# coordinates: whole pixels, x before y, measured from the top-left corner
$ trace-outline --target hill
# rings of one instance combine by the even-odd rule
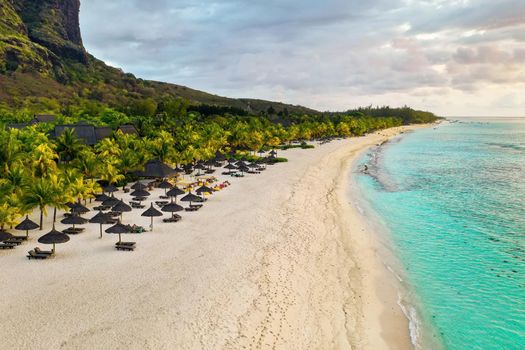
[[[264,112],[268,110],[301,114],[314,114],[318,112],[309,108],[268,101],[245,99],[233,99],[215,95],[178,85],[140,79],[119,69],[111,67],[89,54],[83,46],[79,23],[80,0],[0,0],[0,87],[0,101],[6,108],[39,108],[47,111],[56,105],[64,106],[91,103],[118,108],[132,106],[139,101],[150,98],[157,100],[166,97],[179,97],[189,101],[194,106],[214,106],[255,113]]]

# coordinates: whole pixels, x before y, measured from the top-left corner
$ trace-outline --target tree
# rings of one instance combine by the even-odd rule
[[[56,139],[56,150],[59,156],[60,160],[68,163],[77,158],[83,147],[83,143],[79,140],[75,133],[73,129],[66,128],[62,134]]]

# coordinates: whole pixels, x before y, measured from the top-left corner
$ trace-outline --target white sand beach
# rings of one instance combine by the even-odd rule
[[[155,231],[122,237],[138,243],[135,252],[120,252],[113,248],[119,236],[106,234],[99,240],[99,225],[89,223],[85,232],[60,245],[54,258],[43,261],[26,260],[26,252],[34,247],[51,248],[36,242],[37,238],[51,228],[51,210],[46,220],[44,230],[30,232],[31,241],[11,251],[0,251],[1,272],[0,328],[3,332],[0,349],[385,349],[411,349],[407,321],[397,304],[397,282],[384,266],[378,254],[377,239],[348,197],[351,163],[367,148],[414,127],[403,127],[383,131],[363,137],[337,141],[308,150],[296,149],[280,152],[290,162],[270,166],[261,174],[238,179],[228,177],[231,186],[211,196],[199,212],[181,213],[182,221],[170,225],[155,217]],[[141,209],[124,214],[124,223],[149,226],[149,218],[140,217]],[[151,198],[156,201],[163,190],[156,189]],[[129,201],[129,196],[117,191],[117,196]],[[58,224],[58,230],[67,226]]]

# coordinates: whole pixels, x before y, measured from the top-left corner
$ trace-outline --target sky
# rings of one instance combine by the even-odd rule
[[[431,111],[442,116],[525,116],[525,0],[515,0],[240,0],[82,0],[80,16],[84,43],[89,52],[111,65],[142,78],[174,83],[224,96],[258,98],[303,105],[320,110],[341,111],[360,106],[375,105],[408,106]]]

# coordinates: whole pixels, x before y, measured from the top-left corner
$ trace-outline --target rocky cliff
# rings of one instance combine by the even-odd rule
[[[85,100],[114,107],[122,107],[144,98],[159,98],[165,96],[181,97],[197,105],[201,104],[247,110],[256,113],[270,109],[277,112],[286,110],[291,113],[316,113],[312,110],[304,107],[259,100],[226,98],[195,90],[182,86],[139,79],[130,74],[109,66],[87,53],[83,45],[79,22],[80,0],[0,0],[0,105],[16,108],[28,105],[26,100],[57,100],[62,105],[72,105]]]

